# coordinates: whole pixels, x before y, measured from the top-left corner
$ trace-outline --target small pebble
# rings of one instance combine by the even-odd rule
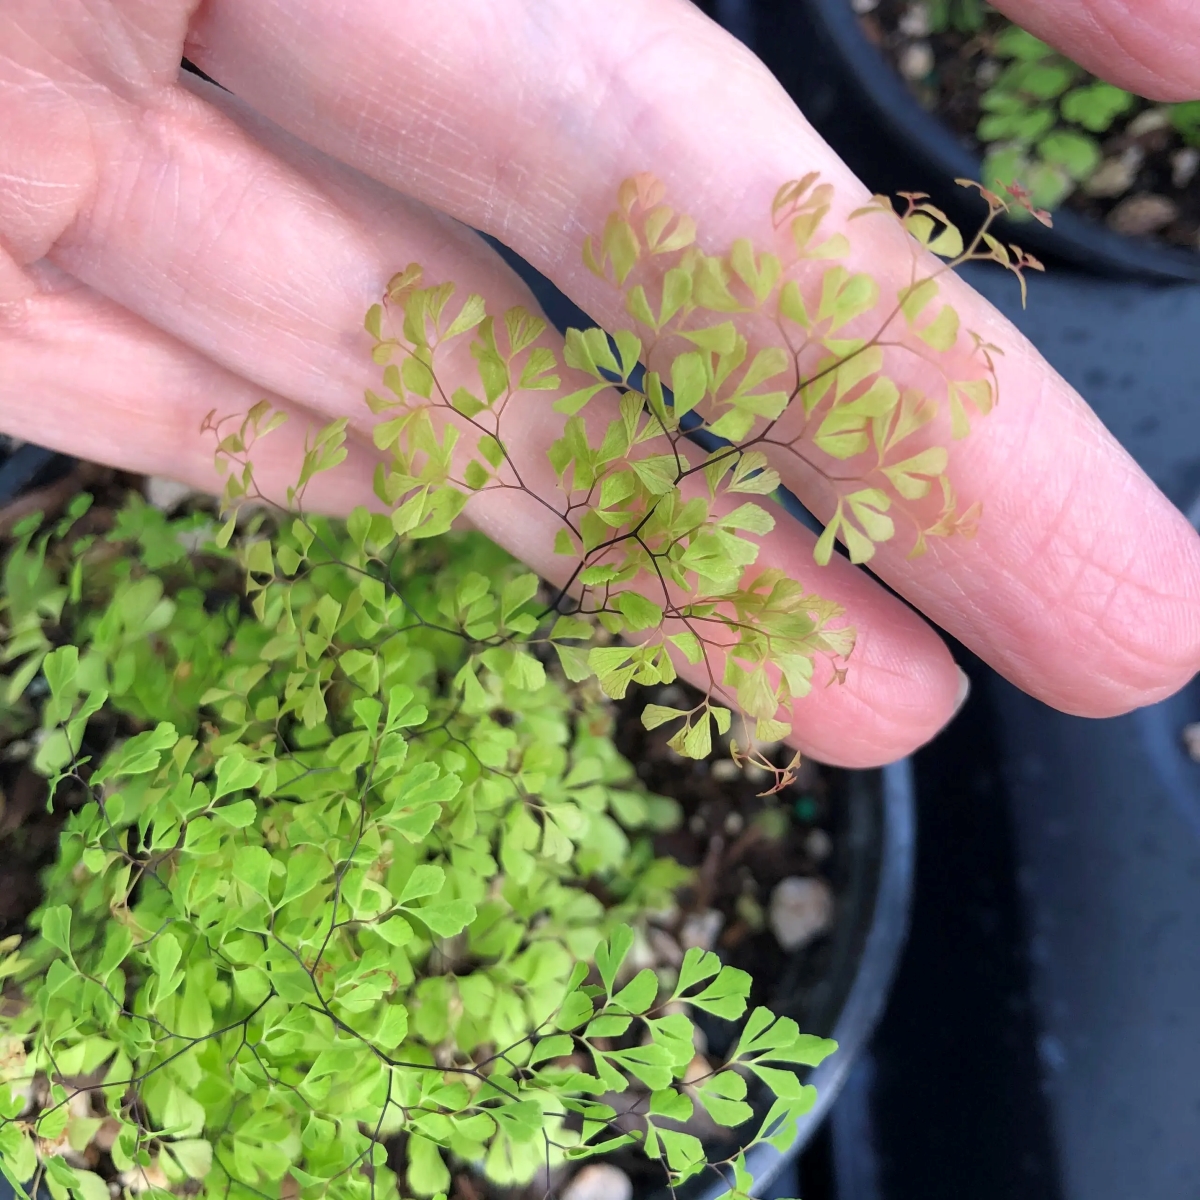
[[[1108,214],[1107,223],[1114,231],[1129,236],[1144,236],[1157,232],[1176,218],[1179,211],[1177,204],[1167,197],[1150,193],[1138,193],[1123,200]]]
[[[683,962],[683,951],[674,938],[664,930],[651,926],[647,932],[647,941],[659,964],[677,967]]]
[[[112,1149],[122,1128],[121,1123],[113,1117],[109,1116],[104,1118],[101,1125],[92,1139],[92,1143],[99,1150],[106,1153]]]
[[[794,876],[783,879],[772,892],[769,910],[770,925],[781,947],[786,951],[795,951],[806,945],[828,929],[833,918],[833,896],[825,881],[815,878]]]
[[[744,826],[744,819],[739,812],[734,811],[727,814],[724,823],[724,830],[727,835],[732,836],[737,836],[742,830]]]
[[[623,981],[627,978],[631,978],[643,969],[652,969],[659,964],[657,956],[648,938],[639,932],[635,936],[633,944],[619,972],[618,978]]]
[[[996,59],[985,59],[977,66],[975,74],[975,82],[978,87],[985,90],[989,88],[995,83],[1002,71],[1002,64]]]
[[[728,782],[741,777],[741,769],[731,758],[721,758],[712,763],[710,774],[716,780],[722,782]]]
[[[569,1182],[560,1194],[561,1200],[632,1200],[633,1185],[629,1177],[616,1166],[606,1163],[593,1163],[583,1167]]]
[[[32,745],[28,740],[18,739],[7,746],[0,753],[0,758],[4,761],[21,761],[30,755]]]
[[[1133,186],[1144,156],[1140,147],[1134,147],[1121,155],[1104,160],[1082,185],[1083,191],[1088,195],[1100,198],[1120,196]]]
[[[911,81],[923,80],[931,74],[935,66],[935,56],[932,48],[926,41],[916,41],[906,46],[899,56],[897,66],[903,77]]]
[[[122,1187],[135,1194],[154,1188],[166,1190],[170,1189],[170,1182],[155,1158],[147,1167],[138,1166],[122,1172],[117,1178]]]
[[[711,950],[724,924],[724,917],[718,910],[710,909],[703,912],[689,915],[684,921],[680,931],[679,940],[684,949],[697,948],[705,950]]]
[[[1182,736],[1185,749],[1191,758],[1196,762],[1200,762],[1200,721],[1188,725],[1183,729]]]
[[[171,512],[187,499],[200,493],[191,485],[161,476],[151,476],[146,479],[145,488],[146,498],[150,505],[166,513]]]
[[[851,5],[853,12],[857,15],[865,15],[871,13],[878,7],[880,0],[851,0]]]
[[[900,18],[897,24],[898,32],[907,38],[923,38],[928,36],[931,32],[930,16],[928,8],[919,1],[911,4],[907,10]]]
[[[1200,168],[1200,148],[1190,146],[1178,150],[1171,156],[1172,172],[1172,183],[1177,188],[1182,189],[1188,186]]]
[[[827,859],[832,851],[832,839],[824,829],[814,828],[808,834],[805,839],[805,850],[811,859],[819,863]]]
[[[1168,128],[1171,124],[1171,116],[1168,109],[1161,107],[1156,107],[1145,110],[1132,119],[1126,128],[1126,133],[1132,137],[1139,137]]]

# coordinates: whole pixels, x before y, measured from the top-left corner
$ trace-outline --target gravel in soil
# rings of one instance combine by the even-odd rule
[[[1064,206],[1127,236],[1152,236],[1166,243],[1200,251],[1200,151],[1185,144],[1161,107],[1141,98],[1100,137],[1103,159],[1095,173],[1067,198]],[[922,106],[939,117],[981,159],[987,149],[974,134],[982,114],[981,99],[1005,65],[990,53],[995,35],[1009,23],[997,12],[987,12],[983,29],[977,33],[929,31],[927,6],[920,0],[847,0],[859,15],[860,27],[907,83]]]

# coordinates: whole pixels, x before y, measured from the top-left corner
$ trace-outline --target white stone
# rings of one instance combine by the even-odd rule
[[[593,1163],[585,1166],[572,1178],[560,1194],[560,1200],[632,1200],[633,1186],[628,1176],[617,1167],[606,1163]]]
[[[741,769],[731,758],[722,758],[713,762],[711,768],[712,777],[717,780],[723,782],[731,781],[740,777]]]
[[[1002,64],[997,59],[985,59],[977,66],[975,74],[975,81],[978,86],[983,89],[989,88],[995,83],[1002,71]]]
[[[711,951],[724,924],[724,917],[718,910],[710,909],[703,912],[689,915],[685,920],[680,931],[679,941],[685,950],[693,947]]]
[[[1084,193],[1094,197],[1114,197],[1122,195],[1133,186],[1140,164],[1141,155],[1131,155],[1127,153],[1120,156],[1105,159],[1085,181],[1082,186]]]
[[[801,948],[829,929],[833,916],[833,896],[825,881],[815,878],[794,876],[783,879],[772,892],[769,908],[769,920],[772,931],[783,949],[790,952]]]
[[[122,1187],[135,1194],[151,1189],[170,1190],[170,1182],[155,1158],[147,1167],[139,1166],[123,1172],[117,1177]]]
[[[898,21],[897,28],[901,35],[911,38],[925,38],[931,33],[930,14],[926,5],[918,0],[911,5]]]
[[[1178,150],[1171,156],[1172,172],[1172,182],[1176,188],[1182,189],[1188,186],[1200,168],[1200,148],[1189,146]]]
[[[917,41],[909,44],[900,54],[897,61],[899,72],[907,79],[913,81],[925,80],[935,68],[935,57],[932,47],[925,41]]]
[[[1178,214],[1178,206],[1169,197],[1148,193],[1141,193],[1127,197],[1108,214],[1107,224],[1117,232],[1130,236],[1144,236],[1156,232],[1174,220]]]
[[[744,768],[744,772],[745,776],[749,782],[756,786],[762,786],[772,777],[771,773],[755,762],[748,762]]]
[[[190,485],[164,476],[151,476],[146,479],[145,490],[147,500],[154,507],[164,512],[171,512],[186,500],[200,493]]]
[[[1200,721],[1185,726],[1182,736],[1185,748],[1192,759],[1200,763]]]
[[[824,829],[814,828],[807,835],[805,839],[805,850],[814,861],[821,862],[828,858],[833,848],[832,839]]]
[[[683,952],[678,943],[669,933],[652,925],[647,932],[647,941],[655,956],[657,964],[662,964],[674,967],[681,965],[683,958]]]
[[[1168,128],[1172,122],[1170,110],[1164,107],[1156,107],[1145,110],[1132,119],[1126,128],[1126,132],[1129,136],[1136,137]]]

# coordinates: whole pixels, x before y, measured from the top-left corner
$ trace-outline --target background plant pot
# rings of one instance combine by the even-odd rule
[[[968,227],[980,218],[981,206],[953,182],[957,178],[981,179],[980,157],[935,116],[924,110],[880,51],[866,39],[847,0],[759,0],[754,8],[757,51],[823,136],[833,144],[851,168],[873,188],[881,191],[922,190]],[[1001,235],[1047,258],[1055,258],[1113,277],[1200,282],[1200,254],[1147,239],[1122,236],[1065,208],[1056,212],[1051,230],[1032,220],[1006,223]]]
[[[1196,677],[1185,689],[1164,701],[1140,710],[1135,714],[1145,751],[1160,785],[1183,822],[1200,841],[1200,762],[1185,745],[1182,733],[1186,727],[1200,723],[1200,677]],[[1187,511],[1192,524],[1200,532],[1200,494]]]

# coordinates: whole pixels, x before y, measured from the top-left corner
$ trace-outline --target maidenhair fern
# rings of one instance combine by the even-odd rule
[[[443,1195],[458,1163],[500,1185],[528,1182],[539,1169],[637,1142],[673,1186],[711,1168],[746,1198],[745,1148],[765,1140],[784,1147],[815,1095],[796,1075],[835,1048],[760,1007],[745,1017],[751,979],[709,951],[690,949],[678,968],[636,969],[629,954],[648,913],[668,907],[688,872],[653,853],[650,835],[678,819],[673,804],[647,794],[613,746],[606,700],[688,669],[707,687],[697,708],[646,707],[647,727],[674,723],[674,749],[701,758],[743,711],[735,756],[791,730],[791,704],[821,678],[842,678],[855,641],[839,606],[814,588],[838,538],[858,563],[897,535],[918,555],[932,538],[971,534],[980,505],[961,506],[949,476],[950,445],[997,402],[993,347],[961,328],[925,248],[952,264],[990,257],[1017,271],[1036,263],[987,232],[1005,203],[988,192],[989,222],[969,244],[919,195],[898,215],[878,197],[851,220],[896,220],[914,237],[912,273],[893,295],[849,260],[846,234],[823,231],[833,192],[813,175],[781,188],[771,209],[778,244],[709,255],[651,177],[622,184],[616,208],[583,260],[623,295],[629,329],[570,331],[560,358],[540,318],[518,307],[492,317],[483,299],[406,267],[365,319],[383,384],[366,397],[375,421],[377,507],[335,522],[305,511],[307,484],[345,459],[346,419],[312,433],[286,511],[259,508],[254,450],[281,420],[264,403],[231,426],[213,418],[225,481],[223,526],[202,513],[171,520],[134,496],[109,528],[88,523],[88,496],[51,525],[34,516],[17,529],[4,572],[5,716],[36,741],[35,768],[75,801],[30,939],[4,944],[0,1055],[0,1170],[19,1191],[101,1200],[110,1194],[93,1152],[101,1146],[119,1188],[227,1197]],[[472,496],[522,488],[555,516],[562,571],[548,586],[477,535],[449,532]],[[759,544],[775,525],[780,470],[812,472],[829,491],[830,519],[810,567],[756,569]],[[506,415],[514,395],[540,391],[563,423],[548,452],[559,490],[535,496],[522,477]],[[695,1073],[693,1013],[744,1023],[727,1061]],[[740,1151],[713,1159],[685,1124],[696,1110],[737,1131]],[[613,1095],[636,1094],[637,1129],[617,1123]],[[447,376],[448,349],[469,346],[472,377]]]

